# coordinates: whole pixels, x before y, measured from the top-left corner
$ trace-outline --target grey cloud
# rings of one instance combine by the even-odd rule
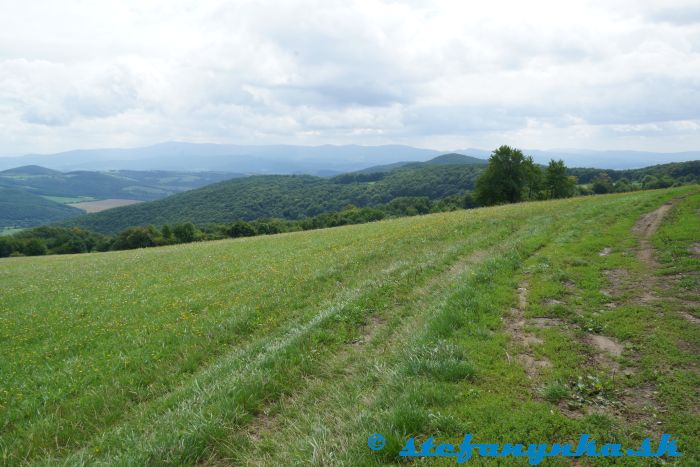
[[[317,0],[238,2],[179,1],[155,6],[134,0],[105,0],[99,7],[84,5],[82,24],[69,14],[76,0],[56,0],[44,15],[35,16],[30,6],[13,5],[12,14],[0,15],[0,40],[6,45],[0,53],[0,142],[0,153],[62,150],[82,146],[139,145],[170,139],[246,143],[402,143],[444,147],[495,146],[504,141],[521,141],[528,147],[548,147],[573,141],[588,147],[611,147],[621,144],[642,144],[629,135],[644,135],[670,151],[700,146],[700,80],[696,77],[700,61],[700,7],[679,1],[546,2],[476,3],[453,0],[422,0],[414,2]],[[18,26],[31,17],[36,29],[31,33]]]
[[[407,100],[396,91],[374,83],[352,83],[342,84],[325,83],[310,87],[294,86],[281,86],[270,89],[276,97],[286,104],[296,106],[305,105],[326,108],[331,108],[351,106],[382,107],[397,103],[403,103]]]
[[[682,26],[700,24],[700,5],[689,5],[682,7],[667,7],[656,10],[650,13],[648,16],[652,21],[661,22]]]

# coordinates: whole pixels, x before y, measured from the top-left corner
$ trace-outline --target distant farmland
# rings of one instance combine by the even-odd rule
[[[143,201],[128,199],[105,199],[105,200],[71,203],[67,205],[86,211],[88,213],[95,213],[118,207],[126,206],[142,202]]]
[[[0,463],[6,465],[358,465],[399,464],[398,451],[409,435],[457,444],[467,432],[483,443],[575,442],[583,432],[602,442],[636,446],[646,437],[669,433],[677,440],[683,465],[700,465],[700,374],[700,261],[696,248],[700,240],[700,187],[689,187],[528,203],[421,216],[322,230],[127,251],[0,260]],[[366,438],[374,432],[386,436],[386,448],[370,452]]]

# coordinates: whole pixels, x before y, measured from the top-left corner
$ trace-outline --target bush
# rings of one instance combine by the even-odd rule
[[[251,224],[245,221],[237,221],[230,226],[226,231],[226,234],[230,237],[236,238],[241,237],[245,237],[252,236],[256,235],[256,231],[251,225]]]
[[[592,189],[594,193],[598,194],[613,193],[614,189],[613,183],[609,175],[605,172],[601,172],[592,182]]]
[[[12,253],[18,251],[19,247],[17,243],[13,238],[9,237],[0,237],[0,258],[4,257],[8,257],[12,255]]]
[[[177,242],[182,243],[189,243],[194,241],[197,231],[195,227],[192,223],[177,224],[173,229],[173,233]]]
[[[148,227],[135,227],[129,228],[119,233],[111,246],[111,250],[122,250],[151,247],[157,245],[157,233],[154,227],[150,226]]]
[[[24,255],[29,256],[37,256],[46,255],[48,251],[45,243],[41,239],[37,238],[31,238],[22,246],[21,250]]]

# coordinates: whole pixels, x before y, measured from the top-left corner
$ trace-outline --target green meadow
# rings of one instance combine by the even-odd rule
[[[413,217],[322,230],[108,253],[0,259],[0,465],[371,465],[403,463],[397,454],[408,437],[456,443],[469,432],[477,443],[575,442],[581,433],[590,433],[600,442],[635,447],[645,438],[671,433],[684,457],[663,459],[675,465],[700,465],[700,186],[518,204]],[[580,465],[640,465],[632,458],[580,458]],[[672,202],[655,228],[642,232],[638,219]],[[366,446],[371,433],[383,433],[388,445],[377,453]],[[524,465],[523,460],[475,458],[473,464]],[[413,463],[454,465],[454,459],[414,459]],[[568,459],[550,458],[546,465],[571,465]]]

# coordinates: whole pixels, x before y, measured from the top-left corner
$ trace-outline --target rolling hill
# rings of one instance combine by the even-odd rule
[[[583,432],[599,441],[636,449],[649,436],[654,450],[660,433],[671,433],[686,466],[700,463],[698,398],[700,325],[698,283],[700,260],[694,252],[700,230],[698,186],[466,210],[314,231],[119,252],[1,260],[0,315],[0,452],[6,465],[372,465],[405,463],[398,453],[410,437],[458,444],[467,432],[479,443],[576,443]],[[375,432],[385,441],[376,451],[367,439]],[[474,462],[488,462],[474,450]]]
[[[66,221],[62,225],[79,227],[105,234],[112,234],[131,226],[174,224],[188,222],[199,224],[231,222],[237,220],[251,220],[265,218],[300,219],[326,212],[338,211],[349,205],[360,207],[380,205],[398,197],[424,197],[435,200],[473,190],[477,179],[485,168],[485,161],[460,154],[446,154],[424,162],[391,164],[325,178],[306,175],[283,175],[253,176],[221,182],[159,200],[88,215]],[[700,160],[625,171],[606,171],[616,180],[625,177],[632,181],[640,182],[647,176],[672,178],[665,180],[665,186],[671,186],[674,182],[692,183],[700,180]],[[568,174],[580,176],[585,184],[604,170],[600,169],[570,169]]]
[[[77,226],[101,233],[114,233],[130,226],[151,224],[158,225],[187,222],[200,224],[269,218],[299,219],[330,211],[338,211],[350,204],[360,207],[371,206],[388,202],[397,197],[420,196],[436,199],[461,193],[472,188],[484,165],[465,164],[453,165],[423,163],[400,168],[389,172],[370,174],[353,173],[327,178],[304,175],[283,175],[253,176],[226,181],[172,196],[161,200],[113,209],[67,221],[62,225]]]
[[[485,165],[487,160],[455,153],[441,155],[424,162],[399,162],[383,165],[370,167],[357,171],[357,173],[363,173],[367,174],[389,172],[400,168],[428,166],[433,165]]]
[[[97,199],[116,198],[125,198],[145,201],[157,199],[182,191],[241,176],[240,174],[212,172],[127,171],[116,171],[104,172],[82,171],[62,172],[38,166],[22,166],[0,172],[0,186],[16,189],[43,196],[72,197],[89,197]]]
[[[2,200],[3,206],[3,214],[0,218],[0,229],[11,227],[30,227],[80,215],[83,211],[67,207],[66,204],[86,201],[109,200],[114,204],[119,200],[123,205],[133,200],[141,201],[159,199],[186,190],[237,177],[239,174],[212,172],[124,171],[98,172],[83,171],[61,172],[43,167],[30,165],[10,169],[0,172],[0,188],[5,189],[7,194]]]
[[[614,180],[618,180],[625,178],[630,181],[643,181],[645,177],[649,176],[659,178],[668,177],[674,180],[685,182],[689,182],[700,180],[700,160],[695,161],[677,162],[652,166],[637,169],[625,170],[606,170],[605,172]],[[602,169],[590,168],[569,168],[567,174],[576,176],[580,183],[588,183],[600,173]]]
[[[63,219],[80,216],[84,211],[48,200],[40,196],[15,189],[0,186],[0,233],[3,229],[10,228],[25,228],[57,221]]]

